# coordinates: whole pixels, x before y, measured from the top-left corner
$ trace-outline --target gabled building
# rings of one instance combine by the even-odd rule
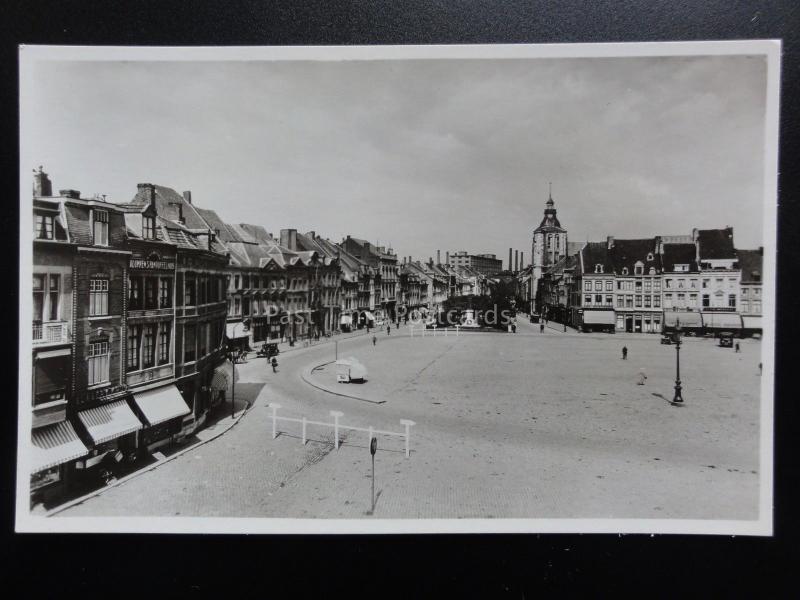
[[[680,241],[676,240],[668,243],[667,239],[675,239],[675,235],[671,238],[660,238],[659,253],[661,257],[663,271],[662,282],[662,300],[664,313],[663,328],[667,332],[672,331],[679,323],[684,331],[698,333],[702,332],[702,321],[700,311],[700,272],[697,260],[697,248],[694,242]]]
[[[749,335],[762,334],[763,300],[763,246],[755,250],[736,250],[741,275],[740,280],[740,297],[739,304],[743,325],[743,333]]]
[[[661,256],[658,252],[659,242],[658,238],[629,239],[619,239],[609,236],[607,240],[607,251],[615,276],[615,291],[616,330],[621,331],[641,333],[660,333],[662,325],[661,290],[661,281],[662,271]]]
[[[617,325],[615,306],[615,273],[607,242],[586,242],[577,254],[572,300],[572,325],[582,331],[607,331],[613,333]]]
[[[721,229],[702,230],[696,229],[692,233],[697,251],[696,260],[699,264],[700,272],[700,299],[703,327],[707,333],[726,331],[740,333],[742,328],[741,318],[738,310],[741,276],[738,257],[734,245],[733,228],[728,227]]]

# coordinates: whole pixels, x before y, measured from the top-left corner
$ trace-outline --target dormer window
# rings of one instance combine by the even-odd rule
[[[650,267],[649,272],[650,275],[655,275],[656,273],[656,269],[654,267]]]
[[[637,262],[634,268],[634,271],[636,275],[642,275],[644,271],[644,267],[642,263],[641,262]]]
[[[622,270],[622,275],[628,275],[629,272],[627,267],[623,267]]]
[[[595,267],[595,273],[603,273],[603,265],[601,264],[596,264]]]
[[[151,216],[142,216],[142,235],[143,239],[156,239],[155,218]]]
[[[35,238],[49,240],[54,239],[54,217],[51,215],[45,215],[37,214],[35,217]]]
[[[652,261],[654,260],[654,256],[653,253],[648,253],[646,259],[648,261]]]
[[[108,211],[102,210],[92,210],[93,234],[94,245],[108,246],[108,231],[109,215]]]

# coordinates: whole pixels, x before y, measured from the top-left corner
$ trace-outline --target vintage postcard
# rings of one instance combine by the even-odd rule
[[[344,533],[549,532],[772,534],[773,397],[778,117],[780,41],[545,45],[157,48],[24,46],[20,48],[21,152],[19,437],[16,529],[27,532]]]

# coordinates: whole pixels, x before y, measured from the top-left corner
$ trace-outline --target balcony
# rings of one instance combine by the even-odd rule
[[[53,344],[66,343],[70,342],[70,334],[68,326],[68,322],[64,321],[48,322],[45,323],[33,321],[33,334],[32,339],[34,344]]]

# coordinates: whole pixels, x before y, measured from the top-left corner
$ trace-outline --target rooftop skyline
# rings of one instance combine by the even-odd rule
[[[559,220],[573,242],[690,233],[692,229],[734,227],[737,248],[762,246],[763,165],[766,64],[762,58],[739,56],[690,57],[478,60],[170,62],[40,62],[35,64],[31,109],[35,126],[23,132],[37,160],[21,165],[24,173],[43,164],[56,189],[80,189],[83,195],[106,194],[112,202],[130,202],[139,183],[149,182],[191,192],[196,206],[215,210],[226,223],[257,223],[276,235],[283,227],[311,231],[337,242],[349,234],[423,260],[441,250],[492,253],[505,262],[509,246],[524,252],[529,263],[531,235],[542,219],[550,181]]]

